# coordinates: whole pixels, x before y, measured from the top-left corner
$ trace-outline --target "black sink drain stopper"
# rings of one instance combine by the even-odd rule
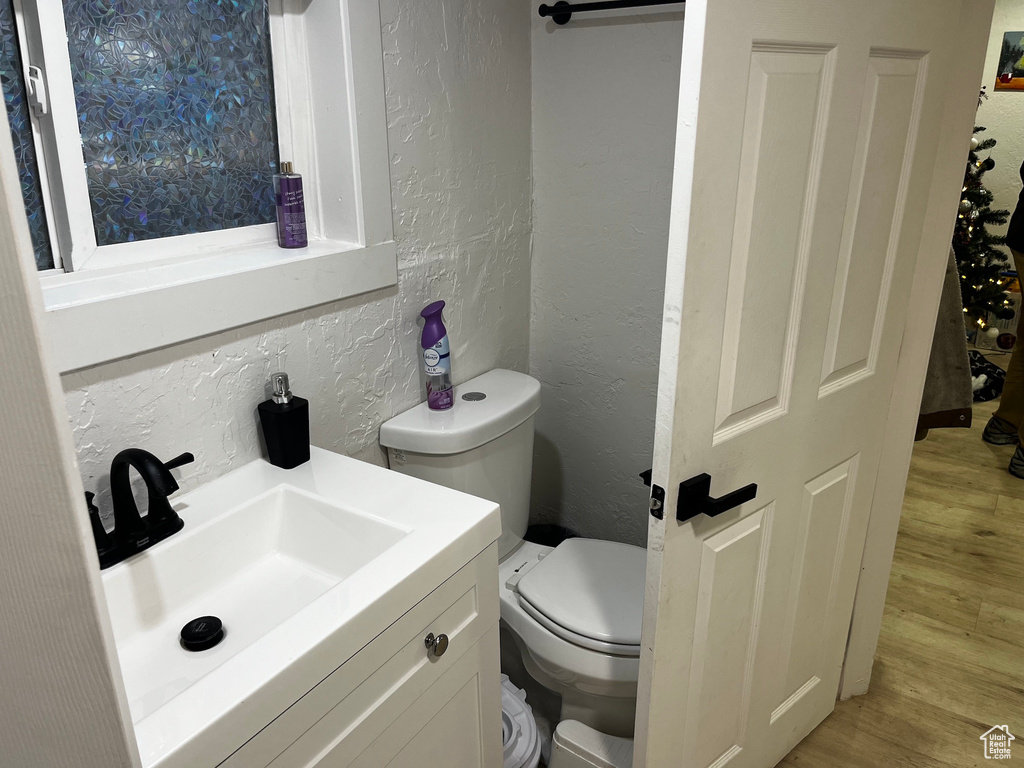
[[[222,621],[214,616],[204,616],[192,620],[185,624],[180,633],[180,643],[185,650],[196,652],[206,650],[218,645],[224,637],[224,631]]]

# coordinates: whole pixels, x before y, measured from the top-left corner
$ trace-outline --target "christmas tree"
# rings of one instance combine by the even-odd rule
[[[1007,280],[1002,274],[1008,266],[1007,255],[998,247],[1005,243],[1005,238],[988,232],[988,226],[1006,224],[1010,211],[992,209],[993,194],[983,186],[983,176],[996,165],[992,157],[980,158],[979,153],[989,151],[997,144],[993,138],[981,140],[976,135],[985,131],[985,127],[975,126],[952,244],[961,278],[961,289],[967,329],[987,327],[990,311],[996,318],[1007,318],[1013,315],[1004,293]]]

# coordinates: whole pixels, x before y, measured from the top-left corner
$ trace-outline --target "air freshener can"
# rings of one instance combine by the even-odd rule
[[[445,306],[445,301],[435,301],[422,310],[421,315],[425,321],[421,339],[422,357],[426,381],[427,405],[431,410],[446,410],[451,408],[454,403],[449,342],[448,335],[442,319],[442,311]]]

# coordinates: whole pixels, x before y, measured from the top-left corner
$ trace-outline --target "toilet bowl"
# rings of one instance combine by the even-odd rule
[[[536,680],[561,696],[560,720],[574,719],[613,736],[632,736],[635,712],[640,649],[639,639],[646,551],[626,544],[587,539],[570,539],[554,549],[527,542],[499,564],[500,616],[517,645],[527,672]]]
[[[540,404],[540,383],[524,374],[497,368],[454,388],[455,407],[447,411],[430,411],[424,402],[384,423],[379,434],[392,469],[497,502],[501,506],[502,533],[498,543],[499,557],[500,614],[504,637],[511,637],[528,675],[561,698],[557,721],[570,719],[612,736],[631,737],[635,713],[646,558],[646,550],[626,544],[592,539],[570,539],[553,548],[522,541],[528,522],[535,414]]]

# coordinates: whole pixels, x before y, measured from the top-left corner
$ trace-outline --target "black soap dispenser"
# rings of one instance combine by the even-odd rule
[[[309,416],[309,404],[307,400],[293,395],[289,388],[289,381],[287,373],[279,372],[271,375],[272,398],[259,404],[258,410],[270,462],[276,466],[286,469],[291,469],[308,461],[310,457]]]

